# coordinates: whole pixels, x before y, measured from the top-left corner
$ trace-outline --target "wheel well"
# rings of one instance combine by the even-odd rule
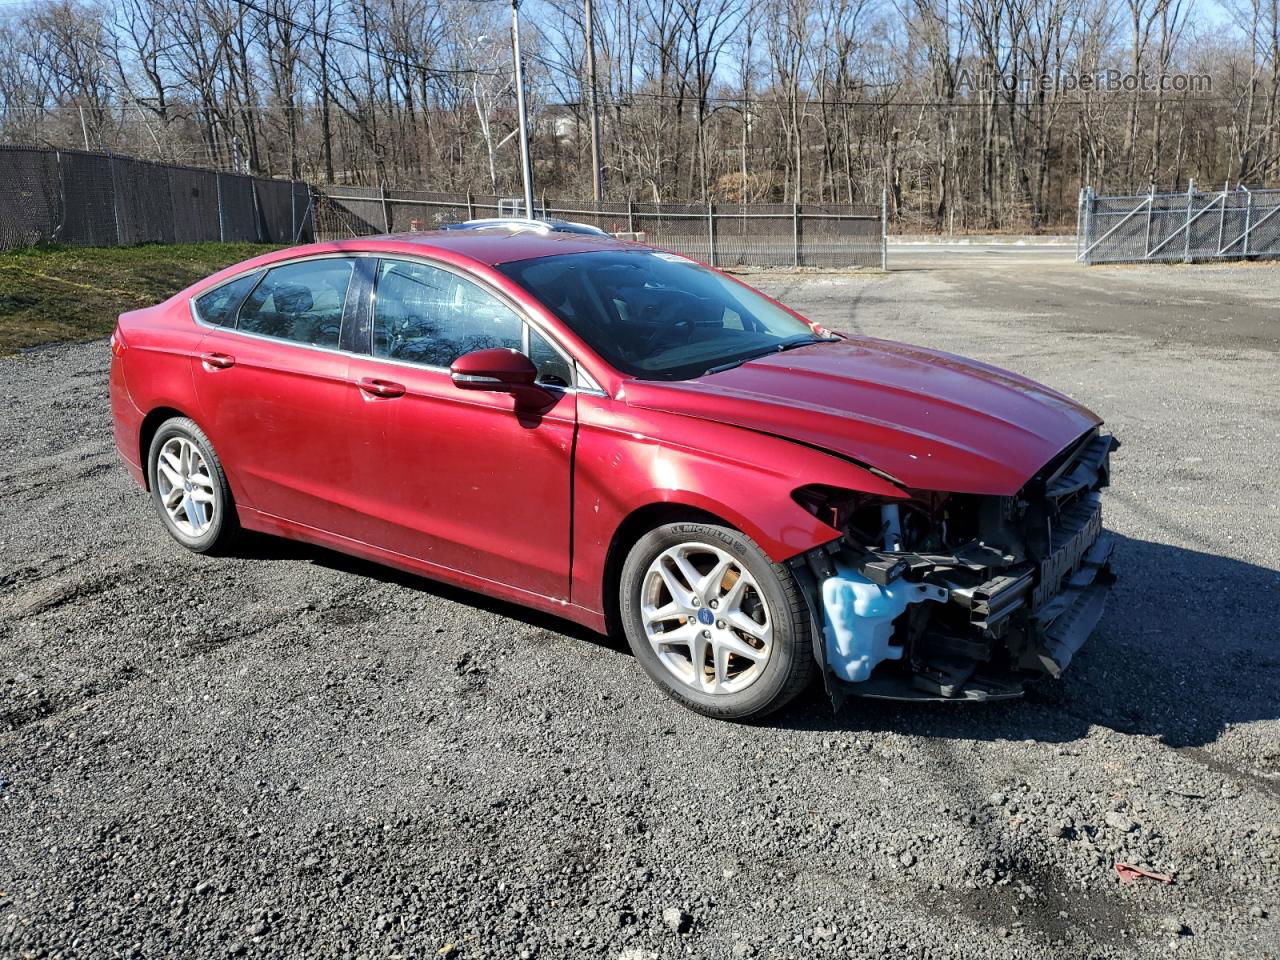
[[[618,593],[621,570],[631,549],[646,533],[664,524],[684,521],[716,524],[737,529],[723,518],[707,511],[681,504],[656,503],[639,508],[626,517],[615,532],[607,552],[604,570],[603,601],[608,631],[615,636],[621,636]]]
[[[188,416],[175,408],[160,407],[149,412],[144,418],[139,431],[139,462],[142,466],[143,474],[143,482],[149,492],[150,479],[147,458],[153,437],[163,423],[170,419]]]

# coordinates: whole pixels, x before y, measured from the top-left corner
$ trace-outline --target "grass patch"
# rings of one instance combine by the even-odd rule
[[[109,335],[119,313],[160,302],[194,282],[226,266],[278,248],[269,245],[204,243],[93,248],[65,247],[38,247],[0,253],[0,354],[9,354],[24,348],[52,343],[85,341]]]

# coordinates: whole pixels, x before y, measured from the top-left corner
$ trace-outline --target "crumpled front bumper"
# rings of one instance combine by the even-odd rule
[[[1108,484],[1112,437],[1094,435],[1028,491],[1047,508],[1027,529],[1050,529],[1034,551],[994,546],[995,536],[976,541],[947,556],[869,549],[841,540],[793,559],[791,566],[809,600],[815,632],[814,650],[835,703],[850,695],[899,699],[984,700],[1021,696],[1025,681],[1041,674],[1059,678],[1097,626],[1115,577],[1111,565],[1116,539],[1102,528],[1101,488]]]
[[[1063,590],[1035,615],[1044,632],[1041,648],[1036,655],[1045,672],[1057,679],[1093,632],[1103,613],[1110,590],[1116,579],[1111,567],[1111,559],[1115,545],[1115,537],[1105,531],[1094,542],[1077,571],[1072,574]]]

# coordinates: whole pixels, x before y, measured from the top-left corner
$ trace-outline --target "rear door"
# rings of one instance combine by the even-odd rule
[[[344,441],[353,428],[348,355],[342,351],[344,325],[353,323],[362,286],[360,271],[374,262],[353,257],[320,257],[286,263],[260,273],[232,316],[217,312],[212,301],[202,310],[203,297],[193,305],[204,324],[215,318],[200,345],[194,379],[206,429],[223,460],[241,504],[278,518],[343,535],[359,528],[358,515],[350,506],[350,490],[354,478],[350,448]]]
[[[577,411],[571,364],[561,350],[528,326],[523,315],[496,292],[448,267],[417,260],[383,259],[378,265],[373,303],[371,356],[352,357],[350,376],[359,387],[353,403],[355,488],[367,518],[366,540],[393,552],[551,598],[569,598],[571,475]],[[520,406],[510,393],[458,389],[451,380],[449,366],[461,354],[495,346],[522,350],[534,359],[546,390],[546,403],[535,410]]]

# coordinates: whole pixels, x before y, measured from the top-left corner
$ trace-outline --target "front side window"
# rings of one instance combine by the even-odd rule
[[[237,328],[242,331],[278,338],[298,343],[333,348],[339,347],[344,306],[354,270],[354,261],[346,258],[328,258],[292,263],[271,269],[245,300],[239,311]]]
[[[720,274],[675,255],[650,250],[612,250],[545,257],[502,264],[499,269],[534,296],[619,371],[644,379],[687,379],[781,349],[825,341],[811,326],[756,292]]]
[[[195,299],[196,312],[201,320],[206,323],[219,326],[234,326],[237,308],[261,276],[259,272],[247,275],[221,285]]]
[[[572,364],[539,333],[530,327],[528,355],[538,371],[537,382],[545,386],[568,387],[573,385],[574,378]]]
[[[479,286],[449,271],[423,263],[385,259],[379,263],[373,322],[373,356],[446,368],[466,352],[495,347],[522,349],[523,320],[510,308]]]

